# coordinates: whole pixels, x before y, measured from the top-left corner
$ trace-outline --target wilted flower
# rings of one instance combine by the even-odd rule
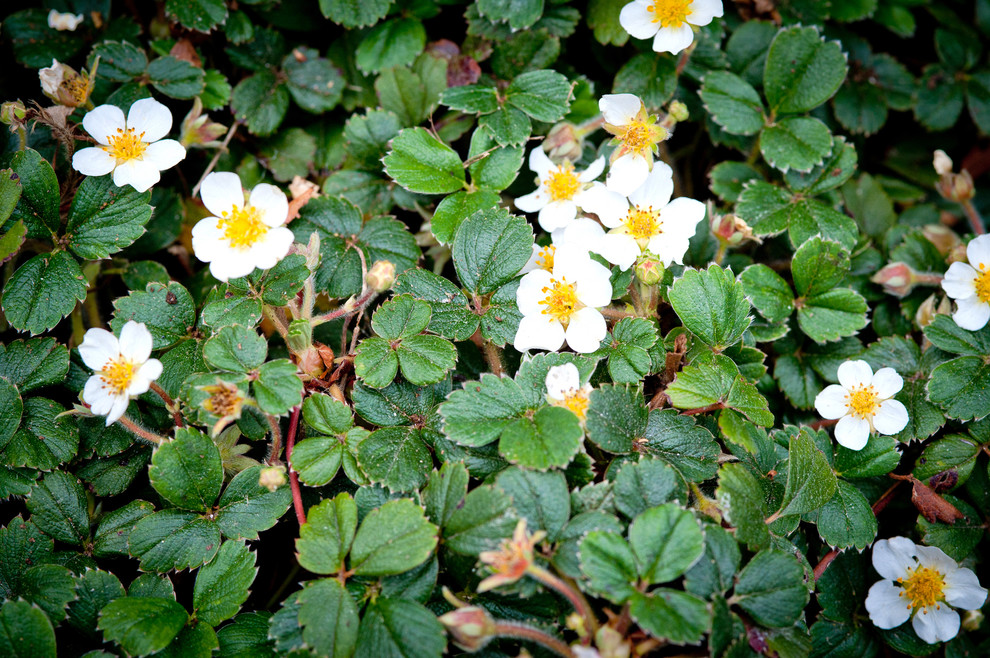
[[[907,425],[909,418],[906,408],[901,402],[891,399],[903,388],[903,380],[892,367],[882,368],[874,374],[868,362],[860,360],[842,362],[837,371],[839,385],[829,385],[816,396],[815,403],[816,410],[826,419],[839,419],[834,431],[837,443],[851,450],[861,450],[867,443],[871,432],[887,435],[897,434]]]
[[[874,544],[872,559],[874,568],[885,579],[876,583],[870,588],[865,604],[871,620],[879,628],[892,629],[911,619],[913,629],[921,639],[930,644],[952,640],[957,635],[960,627],[960,616],[954,609],[975,610],[982,607],[987,597],[987,590],[980,586],[977,576],[970,569],[962,568],[939,548],[919,545],[904,537],[893,537],[888,540],[879,540]]]
[[[703,26],[709,24],[714,18],[723,16],[723,8],[721,0],[636,0],[622,7],[619,18],[621,26],[633,37],[639,39],[653,38],[652,49],[656,52],[667,52],[675,54],[690,46],[694,38],[694,26]]]
[[[286,471],[284,465],[264,467],[259,474],[259,486],[267,488],[270,492],[274,492],[280,487],[285,485],[287,481]]]
[[[921,228],[923,236],[934,245],[943,256],[947,256],[955,247],[961,244],[961,240],[955,232],[946,226],[939,224],[928,224]]]
[[[217,378],[215,384],[198,387],[200,390],[210,396],[202,402],[202,408],[219,419],[210,432],[212,436],[216,436],[229,424],[240,418],[245,398],[236,384]]]
[[[276,186],[262,183],[254,187],[247,201],[238,175],[230,172],[213,172],[204,179],[200,192],[203,203],[213,215],[200,220],[192,229],[192,244],[195,255],[201,261],[210,263],[210,273],[220,281],[245,276],[257,268],[270,269],[286,256],[294,239],[291,231],[284,226],[288,213],[288,201],[286,195]]]
[[[966,252],[968,263],[952,262],[941,284],[947,295],[956,301],[957,310],[952,316],[958,326],[969,331],[976,331],[983,328],[990,319],[990,235],[980,235],[972,240],[967,247]]]
[[[101,176],[112,173],[114,183],[119,187],[130,185],[139,192],[144,192],[160,180],[160,171],[174,166],[186,156],[185,148],[175,140],[163,139],[172,126],[172,116],[167,107],[152,98],[138,100],[132,104],[125,119],[123,111],[114,105],[100,105],[83,117],[83,127],[98,142],[98,146],[81,149],[73,155],[72,167],[86,176]]]
[[[505,585],[514,583],[522,579],[533,565],[534,557],[533,553],[535,545],[541,541],[546,534],[543,530],[531,534],[527,531],[525,518],[521,518],[518,522],[511,539],[503,540],[498,551],[484,551],[479,554],[480,561],[491,569],[495,573],[481,581],[477,588],[478,593],[484,592]]]
[[[584,140],[582,132],[574,124],[565,121],[554,125],[547,134],[541,145],[545,153],[554,161],[568,160],[572,162],[578,161],[582,157],[584,146]]]
[[[95,80],[96,64],[91,75],[84,70],[81,74],[70,67],[53,59],[51,66],[39,70],[39,78],[43,92],[48,98],[66,107],[78,107],[86,104],[92,91]]]
[[[125,413],[131,398],[148,391],[152,382],[162,374],[162,362],[150,357],[153,342],[151,334],[143,323],[128,321],[121,330],[119,339],[110,332],[100,328],[92,328],[87,331],[79,348],[79,354],[85,364],[95,372],[86,382],[82,397],[93,413],[106,416],[106,426],[110,425],[120,419]]]
[[[583,207],[588,194],[597,187],[605,188],[603,184],[592,181],[603,173],[605,163],[604,157],[597,158],[584,172],[576,171],[570,160],[565,160],[559,165],[555,165],[541,148],[535,148],[530,152],[529,168],[539,176],[539,187],[534,192],[518,198],[515,203],[519,209],[530,213],[537,212],[539,225],[547,232],[562,228],[575,219],[578,209]]]
[[[669,136],[669,132],[657,123],[658,117],[649,114],[641,100],[633,94],[604,95],[598,103],[604,118],[606,130],[614,136],[615,149],[610,158],[611,167],[605,182],[608,189],[628,196],[644,183],[653,165],[653,160],[659,144]]]
[[[209,115],[202,112],[203,108],[201,99],[197,96],[193,101],[193,107],[183,120],[180,127],[180,136],[179,141],[185,148],[215,148],[221,145],[219,138],[226,133],[227,127],[219,123],[210,120]]]
[[[47,16],[47,22],[49,27],[58,31],[74,31],[83,22],[84,18],[82,14],[62,13],[52,9]]]

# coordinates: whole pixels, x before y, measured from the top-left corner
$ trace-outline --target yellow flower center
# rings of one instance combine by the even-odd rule
[[[975,286],[976,294],[980,301],[984,303],[990,302],[990,269],[988,269],[984,263],[980,263],[978,268],[980,273],[978,275],[975,281]]]
[[[568,390],[564,395],[564,399],[560,401],[554,401],[553,405],[563,407],[574,413],[582,422],[585,420],[589,403],[589,392],[582,388]]]
[[[549,245],[539,251],[536,257],[535,262],[538,267],[552,273],[554,262],[555,250],[555,246]]]
[[[872,385],[855,387],[846,395],[847,405],[851,414],[862,419],[868,419],[874,416],[879,406],[878,396]]]
[[[619,138],[626,150],[637,152],[651,151],[661,139],[664,131],[662,127],[656,125],[652,122],[653,116],[645,120],[635,119],[623,127],[623,131]]]
[[[552,201],[570,200],[580,189],[581,184],[577,176],[574,172],[574,167],[570,162],[566,162],[549,174],[546,186]]]
[[[148,144],[142,140],[144,133],[136,134],[134,128],[122,129],[117,128],[117,135],[106,136],[110,146],[103,146],[103,150],[107,152],[114,157],[119,164],[135,159],[140,159],[146,151]]]
[[[67,80],[62,83],[62,87],[67,91],[73,102],[78,106],[84,104],[88,97],[89,93],[88,81],[81,76],[76,76]],[[142,154],[146,145],[141,141],[142,146],[141,150]]]
[[[920,566],[916,568],[907,570],[910,575],[906,578],[899,578],[897,581],[903,588],[899,595],[909,599],[909,605],[913,610],[933,606],[944,599],[945,580],[942,574],[937,570],[927,567]]]
[[[668,28],[668,27],[677,28],[686,22],[687,16],[691,13],[689,7],[693,0],[653,0],[653,5],[646,10],[653,13],[654,17],[651,22],[655,23],[659,22],[661,27]]]
[[[115,395],[125,395],[133,379],[134,373],[134,364],[130,361],[122,357],[118,357],[109,361],[101,372],[100,377],[105,386],[111,390]]]
[[[224,230],[224,237],[233,248],[245,250],[251,247],[267,234],[269,227],[261,219],[261,214],[256,208],[249,206],[241,208],[235,206],[231,212],[224,212],[218,222],[217,228]]]
[[[551,279],[551,285],[543,288],[542,292],[546,293],[545,299],[538,303],[545,306],[541,313],[550,315],[566,327],[572,314],[583,306],[576,297],[576,284],[568,283],[564,280]]]
[[[224,417],[240,417],[241,409],[243,401],[236,386],[223,383],[216,385],[203,387],[204,392],[210,393],[211,397],[207,399],[202,403],[204,408],[209,412],[217,416]]]
[[[660,210],[655,210],[650,206],[645,208],[637,206],[628,211],[624,221],[624,232],[631,236],[639,242],[641,247],[653,237],[662,233],[662,223],[660,219]]]

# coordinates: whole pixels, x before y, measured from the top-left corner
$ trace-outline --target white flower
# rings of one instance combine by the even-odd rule
[[[576,415],[583,425],[589,404],[589,396],[593,388],[588,382],[582,385],[579,372],[576,366],[570,362],[559,366],[554,366],[550,368],[545,380],[547,391],[547,398],[550,404],[568,409]]]
[[[293,232],[284,226],[288,216],[288,199],[278,187],[268,184],[259,184],[252,189],[247,202],[238,175],[230,172],[213,172],[204,179],[200,192],[203,203],[213,215],[200,220],[192,229],[192,246],[197,259],[210,264],[211,275],[221,281],[248,275],[256,268],[270,269],[286,256],[293,242]]]
[[[58,100],[59,89],[69,72],[75,73],[72,69],[59,62],[53,58],[51,67],[39,69],[39,79],[44,94],[54,100]]]
[[[816,410],[826,419],[839,419],[835,429],[835,438],[839,444],[851,450],[860,450],[865,446],[872,431],[887,435],[896,434],[905,428],[909,419],[905,406],[900,402],[892,399],[902,388],[903,380],[891,367],[882,368],[874,374],[868,362],[861,360],[843,362],[838,369],[839,385],[829,385],[816,396],[815,403]]]
[[[523,316],[514,339],[514,345],[519,352],[534,349],[559,350],[565,343],[577,352],[588,353],[597,350],[608,329],[605,320],[598,309],[610,303],[612,295],[609,269],[589,259],[586,251],[573,247],[562,247],[555,251],[552,271],[537,269],[524,275],[517,291],[517,305]]]
[[[885,579],[876,583],[870,588],[865,604],[871,620],[879,628],[892,629],[912,618],[912,625],[919,638],[930,644],[951,640],[959,632],[960,618],[954,608],[973,610],[981,608],[986,600],[987,590],[980,585],[976,575],[970,569],[962,568],[939,548],[919,545],[904,537],[893,537],[888,540],[879,540],[874,544],[872,559],[874,568]]]
[[[53,9],[49,13],[47,18],[48,26],[53,29],[59,31],[74,31],[83,22],[84,18],[82,14],[60,13]]]
[[[148,392],[151,383],[162,374],[162,363],[156,359],[149,358],[152,348],[152,336],[144,324],[128,320],[121,330],[119,340],[109,331],[99,328],[92,328],[87,331],[79,348],[79,354],[85,364],[95,372],[86,382],[82,397],[94,414],[105,415],[107,427],[120,419],[124,414],[132,397]]]
[[[953,318],[958,326],[969,331],[976,331],[983,328],[990,319],[990,235],[979,235],[967,245],[967,258],[970,263],[956,262],[951,264],[941,284],[947,295],[956,301],[957,311],[953,314]]]
[[[556,166],[539,146],[531,151],[529,159],[529,168],[539,176],[539,186],[537,190],[516,200],[516,207],[528,213],[538,212],[538,222],[545,231],[552,231],[562,228],[575,219],[578,209],[583,206],[583,200],[588,188],[604,187],[601,183],[593,182],[603,172],[605,164],[604,156],[597,159],[583,172],[576,171],[570,161],[566,160]]]
[[[667,52],[675,54],[690,46],[694,38],[694,26],[703,26],[709,24],[714,18],[723,16],[723,8],[721,0],[636,0],[622,7],[619,19],[622,27],[633,37],[639,39],[653,38],[652,48],[656,52]]]
[[[566,227],[553,231],[551,235],[552,243],[544,247],[534,243],[532,255],[521,271],[524,274],[536,269],[543,269],[549,272],[553,271],[554,255],[557,249],[566,246],[572,246],[581,251],[598,253],[605,233],[600,224],[589,218],[581,217],[573,220]]]
[[[626,271],[640,256],[649,252],[667,267],[673,262],[681,263],[698,224],[705,216],[706,210],[704,203],[688,198],[670,199],[673,191],[672,170],[666,163],[658,162],[654,166],[643,185],[626,198],[606,190],[592,194],[587,202],[587,209],[596,214],[609,231],[602,239],[597,253]]]
[[[124,112],[114,105],[101,105],[86,114],[83,119],[83,127],[98,142],[98,146],[81,149],[73,155],[72,167],[86,176],[102,176],[112,172],[114,182],[119,188],[129,184],[139,192],[144,192],[160,180],[160,171],[174,166],[186,156],[185,148],[175,140],[163,139],[172,126],[172,116],[167,107],[155,100],[150,98],[139,100],[132,104],[125,119]]]
[[[668,137],[668,131],[656,123],[659,118],[647,112],[644,104],[637,96],[630,94],[604,95],[599,102],[599,110],[603,113],[605,129],[616,138],[612,141],[618,145],[610,157],[610,170],[606,179],[606,185],[608,189],[624,195],[629,195],[644,183],[652,167],[653,159],[659,143]]]

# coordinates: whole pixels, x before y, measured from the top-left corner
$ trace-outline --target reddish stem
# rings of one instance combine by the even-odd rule
[[[722,402],[718,402],[704,407],[685,410],[681,411],[681,415],[694,415],[720,410],[725,408],[725,404]]]
[[[286,458],[293,501],[293,504],[298,521],[301,526],[307,522],[305,510],[301,498],[301,490],[298,475],[293,469],[291,463],[291,454],[293,450],[298,429],[299,421],[301,410],[301,406],[297,406],[292,409],[285,448],[286,452]]]
[[[829,426],[836,424],[838,421],[838,419],[823,419],[809,424],[809,428],[816,430]]]
[[[175,426],[179,428],[184,427],[184,421],[181,412],[170,395],[155,382],[151,382],[150,389],[162,399],[168,411],[172,414]]]

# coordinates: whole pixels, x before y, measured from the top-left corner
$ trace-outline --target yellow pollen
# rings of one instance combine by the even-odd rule
[[[137,135],[132,127],[127,129],[117,129],[117,135],[106,136],[110,146],[103,146],[102,148],[116,159],[118,165],[134,159],[140,159],[146,151],[148,144],[142,140],[144,133]]]
[[[879,406],[878,396],[872,385],[855,387],[846,395],[847,405],[851,414],[862,419],[869,419],[874,416]]]
[[[549,245],[540,250],[537,254],[535,262],[538,267],[552,273],[554,264],[555,246]]]
[[[100,377],[106,388],[109,388],[115,395],[122,395],[126,394],[134,375],[134,367],[132,362],[122,357],[118,357],[109,361],[101,372]]]
[[[687,16],[691,13],[688,7],[692,4],[692,0],[653,0],[653,5],[647,8],[647,11],[653,13],[655,17],[650,21],[654,23],[659,22],[663,28],[678,28],[686,22]]]
[[[269,227],[260,218],[260,212],[252,206],[236,207],[230,212],[224,212],[222,217],[218,220],[217,228],[224,230],[224,238],[229,242],[230,246],[241,250],[245,250],[251,247],[267,234]]]
[[[980,301],[984,303],[990,302],[990,269],[988,269],[984,263],[980,263],[978,268],[980,272],[975,281],[975,286],[976,294]]]
[[[582,388],[567,391],[563,400],[557,404],[572,411],[581,421],[585,420],[589,403],[589,393]]]
[[[552,201],[570,200],[579,191],[581,184],[577,176],[574,172],[574,167],[570,162],[566,162],[549,174],[546,187]]]
[[[545,306],[541,313],[550,315],[566,327],[572,314],[583,306],[576,297],[576,284],[568,283],[564,280],[551,279],[551,285],[543,288],[542,292],[546,293],[546,297],[539,304]]]
[[[945,583],[943,575],[938,571],[928,567],[919,566],[913,569],[908,569],[909,574],[908,578],[899,578],[897,581],[903,588],[899,595],[909,599],[909,607],[915,610],[934,606],[939,602],[944,600],[944,593]]]
[[[662,232],[662,223],[660,220],[660,210],[655,210],[650,206],[645,208],[637,206],[628,212],[624,221],[627,233],[637,240],[641,240],[646,241]]]
[[[80,76],[77,76],[69,80],[63,81],[63,86],[68,92],[71,97],[76,103],[81,105],[87,100],[88,94],[88,86],[87,81]]]

